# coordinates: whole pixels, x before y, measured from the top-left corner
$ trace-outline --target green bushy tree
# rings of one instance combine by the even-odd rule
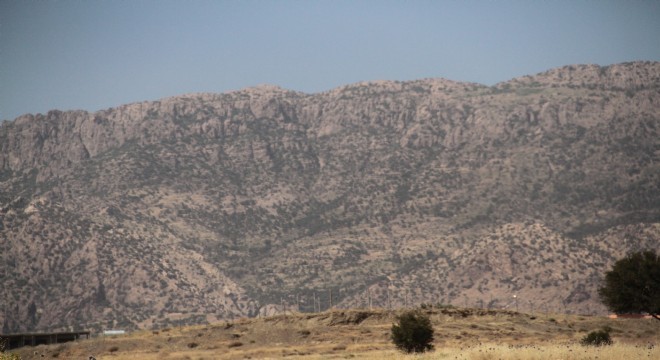
[[[391,338],[396,347],[402,351],[408,353],[418,353],[428,351],[434,349],[432,344],[434,331],[428,316],[418,311],[409,311],[397,316],[397,323],[392,325],[391,334]]]
[[[653,251],[634,252],[615,263],[611,271],[606,272],[604,284],[598,291],[601,300],[610,310],[616,313],[647,313],[660,321],[660,256]]]

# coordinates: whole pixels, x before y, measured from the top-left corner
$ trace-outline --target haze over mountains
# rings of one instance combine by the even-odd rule
[[[595,294],[602,274],[618,258],[633,250],[660,248],[660,62],[634,62],[609,66],[573,65],[489,86],[438,79],[357,83],[319,94],[304,94],[268,85],[222,94],[194,94],[126,105],[93,113],[74,111],[22,116],[0,126],[0,274],[4,288],[0,316],[3,332],[72,328],[147,327],[212,321],[281,311],[282,304],[305,311],[328,308],[331,290],[335,307],[376,306],[401,306],[426,302],[539,311],[605,313]]]

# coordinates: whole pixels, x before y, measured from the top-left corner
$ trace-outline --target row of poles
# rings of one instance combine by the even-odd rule
[[[333,309],[341,302],[341,291],[333,292],[333,290],[327,290],[326,303],[327,307],[323,307],[322,296],[324,292],[313,292],[311,300],[311,310],[309,306],[302,306],[308,304],[304,297],[299,294],[296,294],[294,303],[289,302],[286,298],[280,298],[280,306],[284,313],[288,311],[310,312],[321,312],[322,310]],[[509,301],[499,302],[503,299],[491,299],[488,304],[484,304],[485,300],[481,299],[476,300],[473,304],[469,304],[469,300],[467,296],[463,299],[463,307],[467,308],[471,305],[477,308],[484,309],[515,309],[516,313],[521,309],[520,302],[524,303],[523,308],[533,314],[536,311],[542,311],[547,314],[552,310],[547,304],[541,304],[537,306],[532,300],[522,301],[518,295],[513,295]],[[388,288],[386,292],[386,304],[380,303],[378,307],[375,302],[376,298],[372,294],[372,290],[368,287],[365,296],[362,301],[364,308],[372,309],[376,307],[391,309],[393,308],[393,301],[391,293]],[[394,308],[401,307],[406,308],[410,305],[416,305],[419,303],[410,303],[409,292],[406,288],[403,298],[403,303],[394,304]],[[554,309],[567,314],[572,312],[568,308],[566,301],[562,301],[562,309]]]
[[[280,305],[285,313],[290,310],[290,305],[294,305],[294,308],[303,313],[303,303],[307,303],[304,298],[299,295],[301,294],[295,294],[295,303],[291,304],[286,298],[280,298]],[[336,297],[333,290],[327,290],[327,307],[324,309],[333,309],[340,302],[341,296],[341,292],[339,289]],[[322,292],[313,292],[311,302],[312,307],[311,312],[321,312],[323,307],[322,300]],[[372,297],[371,289],[369,287],[366,293],[365,308],[373,309],[374,305],[374,297]],[[387,308],[392,309],[392,299],[389,289],[386,293],[387,299]],[[408,292],[406,289],[405,293],[403,306],[408,308]]]

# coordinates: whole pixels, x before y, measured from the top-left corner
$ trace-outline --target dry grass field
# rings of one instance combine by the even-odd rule
[[[660,322],[650,319],[611,319],[600,317],[568,315],[536,314],[532,315],[500,310],[434,308],[425,310],[430,316],[435,329],[435,351],[422,355],[405,355],[397,352],[389,340],[390,328],[397,312],[384,310],[339,310],[309,314],[292,314],[256,319],[243,319],[209,325],[136,332],[118,337],[98,337],[73,343],[22,348],[14,351],[24,359],[58,358],[63,359],[87,359],[92,356],[99,360],[155,359],[188,360],[215,359],[271,359],[288,357],[295,359],[467,359],[483,360],[492,359],[628,359],[660,359]],[[600,329],[605,326],[610,326],[614,345],[600,348],[581,346],[578,341],[589,332]]]

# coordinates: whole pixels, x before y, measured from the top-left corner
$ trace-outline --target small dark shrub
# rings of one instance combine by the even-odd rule
[[[192,342],[187,345],[190,348],[194,348],[198,346],[198,343]]]
[[[397,317],[397,324],[392,324],[391,334],[391,338],[396,347],[400,350],[407,353],[418,353],[427,351],[433,349],[432,340],[433,342],[433,328],[427,315],[417,311],[408,311]]]
[[[450,304],[446,304],[438,303],[437,304],[433,306],[439,309],[453,309],[454,307],[454,306]]]
[[[239,341],[236,341],[231,343],[227,346],[230,348],[243,346],[243,343]]]
[[[613,343],[609,334],[609,329],[602,329],[604,330],[593,331],[581,339],[580,343],[585,346],[601,346],[610,345]]]
[[[112,346],[114,347],[110,347],[108,351],[112,353],[113,352],[115,352],[119,350],[120,349],[116,346]]]

